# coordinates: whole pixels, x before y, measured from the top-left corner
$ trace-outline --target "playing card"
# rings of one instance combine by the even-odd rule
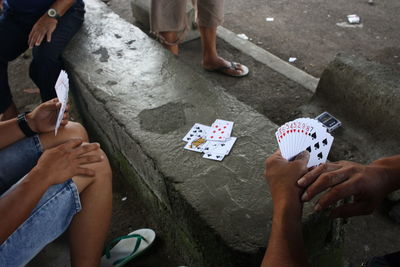
[[[318,120],[307,118],[300,118],[286,123],[277,129],[276,133],[275,133],[282,156],[286,159],[290,160],[302,151],[307,150],[310,154],[310,159],[307,167],[316,166],[322,163],[326,162],[333,141],[333,137],[328,133],[326,128]]]
[[[210,129],[210,127],[202,124],[196,123],[189,131],[182,140],[189,143],[202,137],[206,137],[207,133]]]
[[[231,134],[233,127],[234,122],[218,119],[212,124],[210,131],[207,134],[206,139],[212,141],[224,141],[231,136]]]
[[[236,137],[230,137],[230,138],[223,142],[217,141],[206,141],[208,142],[204,145],[203,150],[204,153],[209,152],[215,153],[218,154],[223,154],[228,155],[237,139]]]
[[[56,82],[55,88],[57,96],[58,99],[61,104],[61,107],[59,112],[57,118],[55,129],[55,135],[57,135],[58,131],[59,128],[68,102],[69,82],[68,75],[63,69],[60,73],[58,78]]]
[[[203,156],[203,158],[209,159],[211,160],[222,161],[224,158],[226,154],[222,154],[210,152],[205,152]]]
[[[184,149],[186,149],[192,151],[199,152],[203,152],[204,148],[204,146],[206,143],[207,142],[204,137],[199,137],[201,138],[196,139],[191,142],[189,142],[185,145]]]

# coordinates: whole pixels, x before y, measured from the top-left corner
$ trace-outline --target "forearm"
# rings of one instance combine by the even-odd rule
[[[21,130],[18,125],[17,118],[9,120],[8,121],[0,122],[0,149],[2,149],[24,138],[24,134]]]
[[[302,229],[301,216],[302,218],[302,204],[298,202],[289,202],[287,203],[281,203],[275,204],[273,215],[272,228],[269,240],[268,247],[261,266],[264,267],[272,267],[279,266],[283,267],[294,266],[307,266],[307,258],[305,250]]]
[[[0,244],[2,244],[28,217],[41,198],[48,188],[48,183],[46,183],[44,177],[40,177],[40,174],[33,169],[24,180],[11,191],[0,198]]]
[[[391,192],[400,188],[400,155],[395,155],[397,156],[388,157],[379,159],[371,163],[369,166],[375,167],[381,172],[382,172],[383,179],[386,179],[386,182],[388,186],[387,191]]]

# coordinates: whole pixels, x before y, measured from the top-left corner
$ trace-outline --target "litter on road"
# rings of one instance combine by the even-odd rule
[[[245,40],[249,40],[249,38],[246,34],[242,33],[241,34],[237,34],[238,37]]]
[[[294,57],[290,57],[288,61],[291,63],[293,63],[298,59]]]
[[[355,14],[350,14],[352,15],[348,15],[347,18],[348,22],[351,24],[359,24],[360,22],[360,18],[359,16]]]
[[[271,17],[267,17],[266,20],[268,22],[273,22],[274,20],[275,19]]]

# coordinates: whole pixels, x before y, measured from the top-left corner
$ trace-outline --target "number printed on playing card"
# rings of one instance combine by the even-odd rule
[[[286,123],[280,127],[278,129],[275,134],[282,155],[285,159],[290,160],[303,151],[306,150],[310,153],[310,158],[307,167],[317,166],[320,164],[325,163],[328,157],[334,138],[318,120],[307,118],[300,118],[293,121]]]

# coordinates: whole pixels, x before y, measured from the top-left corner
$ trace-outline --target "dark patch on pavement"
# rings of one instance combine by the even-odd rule
[[[93,54],[97,55],[101,55],[100,58],[100,62],[108,62],[109,57],[110,57],[108,53],[108,50],[106,48],[102,47],[99,48],[99,49],[93,52]]]
[[[168,103],[168,104],[158,107],[154,109],[143,110],[139,115],[140,120],[141,128],[148,131],[157,133],[164,134],[171,132],[185,125],[186,119],[184,112],[185,105],[181,103]]]

